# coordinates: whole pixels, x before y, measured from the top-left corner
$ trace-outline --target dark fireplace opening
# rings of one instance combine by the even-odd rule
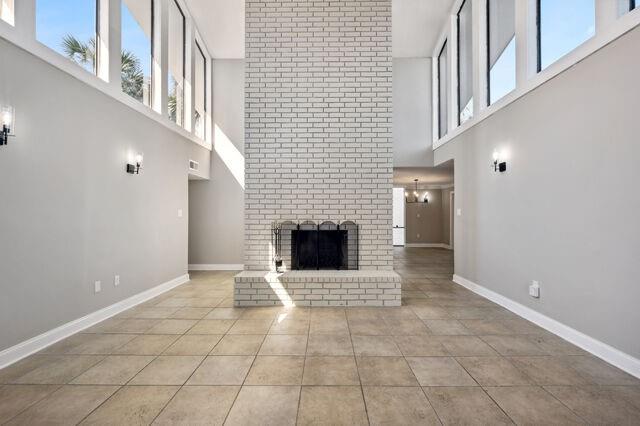
[[[348,232],[345,230],[294,230],[292,233],[292,268],[300,270],[317,269],[348,269]]]
[[[272,222],[272,234],[273,260],[276,271],[281,271],[284,266],[293,270],[359,270],[359,226],[353,221],[334,222],[328,221],[317,224],[312,221],[297,222],[290,221]]]

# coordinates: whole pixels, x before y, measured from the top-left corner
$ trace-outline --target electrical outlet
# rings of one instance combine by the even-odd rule
[[[114,278],[114,286],[119,286],[120,284],[120,277],[119,275],[115,275]]]
[[[421,217],[419,213],[417,214],[417,218],[420,218]]]
[[[420,238],[420,234],[417,234],[417,238],[419,239]]]
[[[96,294],[101,292],[101,281],[95,281],[94,286],[94,291]]]
[[[539,282],[534,280],[530,286],[529,287],[529,295],[534,298],[539,298],[540,296],[540,287]]]
[[[462,216],[462,209],[457,209],[457,216]]]

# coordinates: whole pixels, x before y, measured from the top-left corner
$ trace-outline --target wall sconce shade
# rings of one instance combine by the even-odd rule
[[[14,136],[13,130],[14,128],[15,115],[13,107],[9,106],[0,106],[0,119],[2,128],[0,134],[0,145],[7,145],[9,136]]]
[[[127,165],[126,166],[126,172],[130,174],[139,174],[142,166],[143,160],[143,156],[142,154],[138,154],[134,156],[132,155],[129,156],[129,160]]]

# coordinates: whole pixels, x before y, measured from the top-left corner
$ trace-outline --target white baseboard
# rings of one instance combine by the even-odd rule
[[[477,294],[486,298],[500,305],[505,308],[570,342],[590,353],[619,368],[636,377],[640,378],[640,360],[609,345],[570,327],[534,310],[497,293],[460,276],[454,274],[453,281]]]
[[[244,270],[244,264],[190,264],[187,268],[191,271],[240,271]]]
[[[6,349],[0,352],[0,369],[4,368],[61,340],[90,327],[100,322],[135,306],[189,281],[189,275],[186,274],[135,295],[116,303],[65,324]]]
[[[404,247],[411,248],[436,248],[451,249],[451,246],[447,244],[441,243],[407,243]]]

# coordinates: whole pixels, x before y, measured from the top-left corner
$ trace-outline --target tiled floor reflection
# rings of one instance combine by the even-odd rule
[[[398,424],[640,424],[640,381],[450,281],[452,273],[452,253],[444,249],[396,249],[396,270],[403,276],[403,306],[399,308],[233,308],[233,272],[194,272],[189,283],[56,344],[0,372],[0,423],[14,424],[268,424]]]

